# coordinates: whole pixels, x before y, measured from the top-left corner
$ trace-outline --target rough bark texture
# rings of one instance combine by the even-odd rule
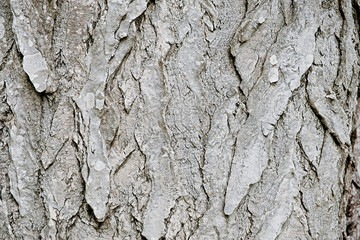
[[[360,137],[359,41],[360,0],[352,0],[126,0],[0,0],[0,239],[285,239],[360,239],[360,141]]]

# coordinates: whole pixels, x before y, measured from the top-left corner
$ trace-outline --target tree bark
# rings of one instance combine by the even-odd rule
[[[360,168],[358,164],[360,156],[360,136],[359,40],[360,0],[240,0],[234,1],[208,0],[1,0],[0,8],[0,239],[7,239],[315,239],[360,239]]]

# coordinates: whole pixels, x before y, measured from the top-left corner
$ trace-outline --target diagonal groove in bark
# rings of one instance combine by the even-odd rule
[[[303,192],[301,191],[299,191],[300,196],[299,194],[300,205],[302,209],[306,219],[306,224],[308,225],[304,226],[309,230],[307,232],[312,239],[312,235],[309,223],[309,219],[308,215],[309,211],[305,206],[304,202],[303,201]]]
[[[296,134],[296,142],[300,149],[301,153],[301,154],[307,162],[309,164],[310,168],[314,173],[316,177],[316,179],[319,181],[320,180],[318,175],[316,166],[312,162],[309,158],[305,151],[302,143],[300,139],[299,134],[301,130]]]
[[[9,60],[9,58],[13,49],[15,46],[16,45],[15,40],[13,40],[10,47],[9,48],[5,53],[4,57],[1,59],[0,66],[0,71],[2,71],[8,62]]]
[[[314,103],[311,99],[308,92],[308,74],[312,71],[311,66],[305,74],[304,75],[305,85],[305,89],[306,97],[305,95],[306,100],[310,107],[313,113],[320,122],[324,130],[329,132],[336,145],[340,148],[342,148],[344,147],[336,133],[332,131],[328,124],[324,118],[319,112],[319,111],[314,104]]]
[[[116,175],[121,168],[126,164],[131,157],[132,155],[135,151],[135,149],[133,150],[128,154],[126,155],[124,159],[121,163],[114,171],[113,175]]]
[[[245,106],[247,110],[247,103],[246,105],[247,100],[247,96],[244,93],[241,87],[241,84],[243,81],[240,74],[236,69],[235,60],[235,56],[232,55],[231,50],[230,48],[228,51],[228,56],[232,67],[238,79],[239,84],[238,87],[239,92],[240,96],[240,99],[244,98],[244,100],[242,101],[245,105]]]
[[[231,148],[232,153],[231,154],[231,161],[230,161],[228,173],[227,178],[226,184],[224,197],[224,201],[222,209],[223,209],[223,213],[226,217],[227,216],[224,211],[225,207],[225,201],[227,192],[226,190],[228,187],[231,174],[233,162],[235,154],[237,142],[237,138],[235,138],[235,140],[232,145]]]
[[[280,237],[282,232],[284,232],[285,228],[289,223],[290,217],[291,219],[293,212],[293,208],[290,214],[291,215],[288,215],[286,220],[285,221],[282,225],[280,233],[278,233],[278,235],[273,239],[275,240],[279,240],[279,236]]]

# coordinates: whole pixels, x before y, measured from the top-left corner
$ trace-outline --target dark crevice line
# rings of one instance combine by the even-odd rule
[[[208,205],[210,201],[210,197],[206,190],[205,185],[205,179],[203,169],[198,162],[199,167],[198,165],[198,168],[201,180],[201,187],[202,191],[205,195],[207,200],[207,205]]]
[[[67,138],[63,143],[62,145],[56,153],[54,157],[54,161],[50,164],[49,165],[46,169],[45,167],[45,170],[49,169],[56,161],[57,158],[62,149],[64,148],[66,144],[69,140],[69,138]]]
[[[294,207],[292,207],[292,209],[290,213],[287,217],[285,221],[283,223],[281,227],[281,229],[277,236],[273,239],[275,240],[279,240],[279,238],[284,231],[286,227],[290,224],[289,222],[292,216],[294,211]]]
[[[121,23],[126,19],[127,15],[127,13],[125,13],[120,19],[118,25],[113,34],[114,39],[117,39],[117,33],[121,26]],[[120,39],[119,40],[119,44],[120,42],[120,41],[124,39],[124,38]]]
[[[322,125],[324,132],[327,131],[328,131],[334,142],[340,149],[343,149],[343,145],[337,135],[329,128],[327,123],[323,116],[320,113],[316,107],[311,99],[310,95],[308,91],[308,76],[309,74],[312,70],[312,66],[311,66],[304,75],[305,89],[306,97],[305,95],[306,100],[310,107],[313,113],[320,122],[321,126]]]
[[[234,142],[231,147],[231,152],[232,152],[231,156],[231,160],[229,166],[228,177],[227,175],[226,185],[224,189],[225,189],[224,200],[222,208],[222,212],[225,217],[229,216],[224,213],[225,205],[225,201],[228,190],[229,183],[232,171],[233,163],[235,156],[236,149],[237,143],[238,138],[235,138]],[[249,188],[250,190],[250,187]]]
[[[309,158],[305,151],[299,136],[300,130],[296,136],[296,142],[299,147],[301,154],[308,163],[310,167],[310,168],[314,173],[316,177],[317,180],[320,181],[317,171],[317,168],[312,162]]]
[[[124,69],[124,65],[126,64],[129,57],[132,51],[133,47],[131,47],[126,53],[114,71],[111,75],[107,77],[107,81],[106,79],[104,90],[105,88],[105,104],[108,105],[108,103],[107,99],[111,98],[109,99],[115,100],[112,96],[111,91],[111,87],[115,86],[114,85],[114,82],[120,72]],[[122,103],[123,108],[127,115],[128,113],[129,115],[131,108],[131,106],[130,105],[130,109],[126,109],[125,104],[125,94],[119,86],[119,84],[116,84],[116,85],[120,92],[121,93]],[[116,99],[115,103],[117,101]]]
[[[359,190],[357,185],[356,180],[358,180],[357,171],[358,162],[359,158],[356,146],[358,143],[357,135],[359,126],[360,118],[360,82],[358,82],[356,92],[356,100],[357,102],[353,113],[352,114],[352,127],[350,135],[350,152],[345,161],[343,183],[344,184],[343,188],[342,199],[344,208],[340,208],[341,213],[345,214],[346,220],[346,228],[343,233],[345,239],[352,239],[359,238],[358,233],[359,228],[359,224],[357,220],[359,216],[358,212],[360,207],[354,199],[358,199],[359,194]],[[359,52],[359,31],[360,29],[359,24],[360,12],[359,1],[352,0],[352,14],[356,32],[354,31],[355,38],[356,38],[355,48],[358,54]],[[358,79],[358,74],[354,73],[356,72],[354,65],[353,64],[352,74],[353,72],[352,78]]]
[[[170,208],[170,211],[167,218],[164,219],[165,227],[165,231],[164,229],[165,234],[161,237],[166,236],[167,232],[168,234],[169,225],[171,222],[171,218],[174,214],[176,211],[178,204],[180,198],[181,200],[181,197],[178,197],[175,201],[174,205]]]
[[[304,215],[305,217],[308,230],[307,232],[310,237],[312,238],[312,234],[309,223],[309,217],[308,215],[309,211],[306,207],[303,198],[304,200],[303,193],[302,191],[299,191],[300,196],[299,197],[300,201],[300,205],[303,210]]]
[[[119,170],[123,168],[131,157],[135,151],[135,149],[134,149],[128,154],[127,154],[122,162],[115,170],[113,174],[114,175],[116,175],[119,171]]]
[[[330,130],[326,121],[322,115],[318,112],[318,110],[308,98],[307,97],[307,101],[313,114],[314,114],[319,121],[323,128],[324,132],[328,132],[332,138],[335,144],[341,149],[343,148],[343,146],[338,138],[334,132]]]
[[[133,136],[138,150],[143,158],[144,158],[144,173],[147,180],[150,181],[151,185],[150,183],[151,188],[150,193],[152,190],[152,184],[154,181],[153,177],[150,175],[149,170],[147,166],[148,157],[147,156],[143,151],[141,148],[140,144],[137,139],[135,133],[134,136]]]
[[[14,47],[16,45],[15,40],[13,40],[10,47],[9,48],[5,53],[3,59],[1,59],[2,61],[0,65],[0,71],[2,71],[5,67],[8,62],[9,62],[9,58]]]
[[[230,35],[230,41],[234,42],[235,41],[236,43],[237,39],[235,39],[235,36],[237,36],[239,30],[240,32],[240,29],[239,29],[241,25],[245,19],[249,10],[248,7],[248,0],[245,0],[244,3],[244,12],[240,19],[237,21],[236,22],[236,26],[229,35]],[[230,46],[230,50],[231,52],[231,48]]]
[[[245,108],[245,112],[247,116],[246,119],[250,116],[249,115],[247,103],[247,98],[248,96],[246,95],[241,87],[241,82],[242,84],[243,80],[239,72],[237,71],[235,61],[236,61],[235,56],[233,56],[230,49],[228,51],[228,56],[230,64],[230,66],[233,70],[238,80],[238,84],[237,89],[238,89],[239,97],[240,101],[244,104]]]
[[[320,155],[318,161],[317,165],[318,164],[319,166],[322,159],[323,153],[323,152],[325,144],[327,131],[325,131],[327,130],[323,128],[323,139],[322,144],[320,150]]]
[[[336,40],[337,46],[338,51],[339,49],[339,63],[337,68],[336,79],[338,79],[340,77],[341,67],[343,61],[342,58],[343,54],[342,43],[341,38],[335,34],[334,35]]]
[[[338,0],[338,7],[339,5],[338,9],[341,17],[343,21],[343,25],[344,23],[344,22],[346,19],[342,4],[342,1],[344,0]]]
[[[250,225],[248,229],[245,233],[244,239],[248,239],[254,234],[252,228],[253,230],[254,223],[253,214],[249,209],[248,204],[246,207],[246,211],[249,215],[248,217]]]

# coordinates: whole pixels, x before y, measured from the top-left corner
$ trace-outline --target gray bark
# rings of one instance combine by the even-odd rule
[[[360,239],[360,168],[358,164],[360,156],[359,130],[360,106],[359,73],[359,40],[360,0],[322,1],[314,0],[91,0],[1,0],[0,8],[0,239],[315,239]]]

